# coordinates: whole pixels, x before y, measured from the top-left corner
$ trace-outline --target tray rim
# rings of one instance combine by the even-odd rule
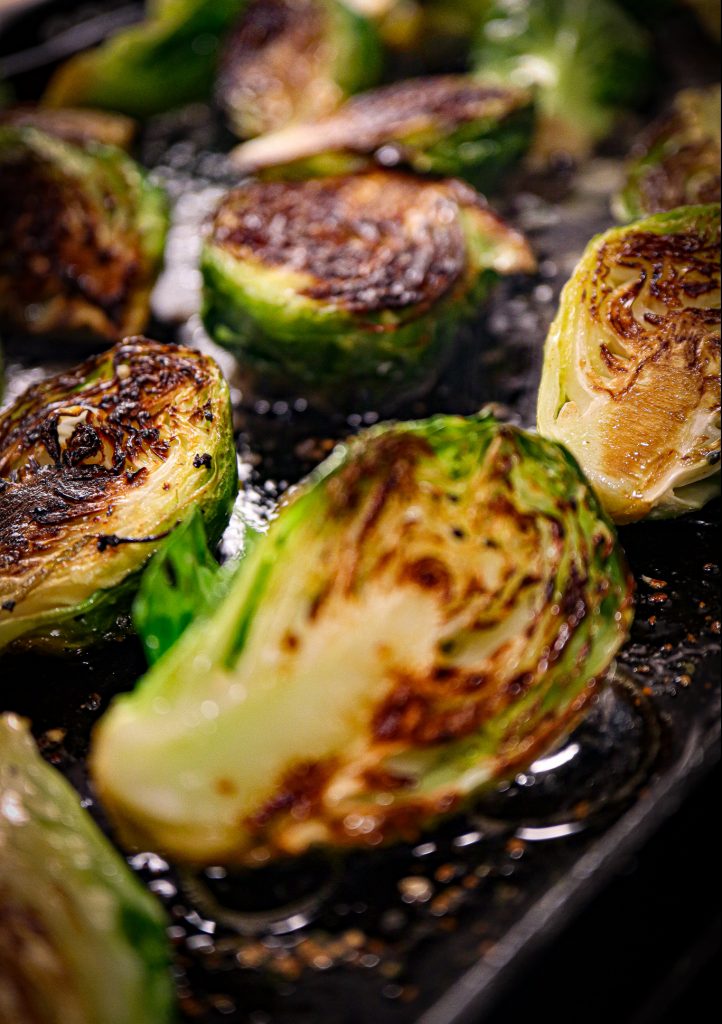
[[[542,947],[559,936],[605,887],[624,862],[648,843],[722,760],[722,721],[718,720],[707,731],[699,728],[690,732],[685,749],[671,768],[664,772],[627,812],[576,862],[568,873],[541,897],[480,962],[471,968],[428,1010],[419,1019],[417,1024],[479,1024],[510,985],[513,974],[517,974]],[[712,665],[720,659],[712,657],[706,664]]]

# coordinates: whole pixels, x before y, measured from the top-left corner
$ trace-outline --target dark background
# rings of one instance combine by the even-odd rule
[[[639,855],[626,863],[616,879],[543,954],[531,962],[490,1014],[478,1020],[483,1024],[518,1024],[527,1018],[553,1016],[556,1024],[655,1024],[696,1024],[720,1006],[720,875],[718,811],[722,773],[719,765]]]

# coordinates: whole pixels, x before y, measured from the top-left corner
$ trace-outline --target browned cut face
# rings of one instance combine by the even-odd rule
[[[317,63],[325,57],[327,12],[322,3],[312,0],[253,0],[235,31],[231,33],[223,55],[217,85],[217,92],[220,102],[249,134],[261,134],[287,123],[292,119],[297,109],[310,100],[307,91],[322,88],[314,80]],[[334,108],[332,102],[323,112]]]
[[[298,183],[252,183],[228,195],[217,212],[213,226],[213,242],[239,260],[248,260],[310,277],[305,295],[358,313],[430,305],[450,291],[465,272],[467,264],[466,243],[459,216],[459,199],[468,192],[446,184],[428,184],[407,176],[381,172],[355,177],[317,180]]]
[[[136,339],[115,348],[112,362],[106,354],[89,361],[74,371],[35,387],[17,404],[0,417],[0,571],[5,577],[25,572],[30,560],[47,556],[48,546],[70,526],[106,522],[115,502],[124,493],[143,484],[149,470],[139,465],[150,453],[156,460],[165,461],[174,438],[168,426],[174,401],[182,387],[204,388],[210,381],[207,363],[195,353]]]
[[[466,76],[439,76],[398,83],[351,99],[338,114],[328,118],[320,127],[319,137],[323,148],[338,148],[361,153],[372,153],[383,145],[426,130],[445,135],[468,124],[487,119],[502,119],[529,101],[525,93],[479,83]]]
[[[602,347],[602,355],[610,373],[624,377],[623,387],[632,386],[642,369],[641,360],[646,362],[652,357],[669,359],[672,350],[684,348],[689,358],[689,370],[696,370],[708,346],[719,349],[720,297],[719,230],[714,238],[704,238],[698,233],[662,235],[637,231],[600,248],[591,285],[589,306],[591,317],[611,330],[610,342]],[[638,357],[630,363],[630,354]]]
[[[144,273],[139,238],[101,223],[101,215],[111,215],[118,201],[109,193],[100,198],[103,209],[91,202],[80,184],[58,178],[41,159],[25,155],[0,165],[0,194],[9,199],[0,203],[0,325],[24,332],[47,329],[41,311],[37,324],[33,311],[51,303],[54,310],[52,328],[60,333],[82,330],[114,339],[124,334],[129,310]]]
[[[603,428],[603,435],[617,440],[604,448],[604,470],[612,479],[628,477],[645,482],[648,487],[659,486],[676,458],[684,458],[692,465],[707,458],[713,441],[704,434],[691,443],[687,433],[695,417],[719,415],[720,308],[719,235],[704,239],[695,233],[664,236],[636,232],[619,243],[610,243],[600,250],[595,276],[591,281],[590,314],[604,330],[601,351],[604,374],[591,380],[591,386],[615,399],[608,407]]]

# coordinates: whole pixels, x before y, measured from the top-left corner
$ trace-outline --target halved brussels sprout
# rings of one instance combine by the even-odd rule
[[[722,91],[719,85],[703,90],[687,90],[677,95],[672,112],[653,125],[636,148],[629,166],[626,186],[615,202],[615,211],[620,221],[630,221],[649,215],[669,211],[682,206],[714,203],[722,200]]]
[[[558,317],[548,338],[539,402],[539,431],[544,435],[564,443],[580,461],[608,512],[620,523],[675,516],[701,507],[720,491],[720,206],[682,208],[612,231],[593,241],[566,289]]]
[[[381,54],[378,40],[370,23],[336,0],[251,0],[245,15],[229,35],[222,56],[216,94],[233,128],[241,138],[249,138],[282,128],[289,124],[325,115],[336,109],[348,95],[375,83],[381,71]]]
[[[123,115],[82,108],[51,109],[33,105],[19,105],[0,111],[0,126],[6,125],[35,128],[45,133],[82,146],[88,143],[99,143],[129,151],[133,143],[137,127],[134,120]]]
[[[545,163],[558,155],[581,159],[587,157],[598,142],[608,135],[621,109],[642,99],[650,81],[651,51],[647,33],[610,0],[494,0],[481,24],[476,55],[477,68],[486,76],[521,87],[538,89],[540,120],[534,155],[538,162]]]
[[[79,796],[55,769],[41,759],[26,724],[11,714],[0,718],[0,986],[0,1023],[5,1024],[169,1024],[174,1018],[169,946],[161,906],[148,895],[81,805]]]
[[[214,340],[236,351],[246,370],[260,380],[266,391],[301,394],[319,406],[355,406],[388,402],[423,389],[438,372],[459,320],[476,309],[499,275],[533,270],[534,260],[526,241],[487,209],[472,188],[454,181],[431,183],[399,174],[379,171],[370,174],[293,183],[251,183],[228,194],[216,212],[202,258],[205,287],[204,322]]]
[[[78,55],[62,66],[51,80],[44,99],[45,104],[54,107],[95,107],[123,112],[131,116],[143,118],[196,101],[210,99],[217,67],[221,40],[245,7],[247,0],[168,0],[151,4],[147,19],[141,24],[122,31],[98,48]]]
[[[226,526],[236,492],[237,468],[228,389],[215,362],[194,351],[132,338],[104,354],[32,388],[0,415],[0,650],[14,641],[68,648],[100,640],[109,632],[127,631],[128,625],[117,617],[128,610],[142,570],[163,539],[196,505],[201,509],[211,538],[217,541]]]
[[[167,197],[162,190],[150,182],[144,171],[125,153],[114,147],[90,143],[80,147],[30,127],[0,127],[0,193],[8,199],[0,204],[0,327],[21,333],[89,336],[116,339],[145,329],[150,315],[150,295],[161,266],[169,220]]]
[[[221,604],[197,620],[131,695],[118,699],[96,730],[91,764],[95,782],[125,841],[161,849],[189,863],[250,863],[259,847],[269,856],[301,854],[314,845],[373,846],[400,838],[413,839],[435,819],[458,808],[480,789],[513,775],[570,730],[590,703],[628,632],[632,614],[632,585],[614,534],[576,463],[560,446],[484,417],[466,419],[451,417],[382,427],[342,446],[285,505],[266,536],[256,539]]]
[[[234,155],[239,170],[251,173],[274,171],[274,176],[293,177],[346,173],[371,166],[374,162],[387,166],[403,165],[421,173],[465,178],[482,191],[493,190],[509,167],[523,156],[531,144],[534,127],[534,104],[530,91],[489,84],[465,75],[425,78],[388,86],[352,99],[333,116],[276,133],[241,146]]]

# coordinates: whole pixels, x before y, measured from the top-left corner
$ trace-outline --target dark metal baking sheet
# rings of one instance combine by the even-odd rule
[[[640,584],[637,622],[613,683],[581,729],[560,750],[481,803],[473,814],[453,820],[417,844],[335,860],[317,856],[286,868],[228,879],[220,869],[200,878],[181,875],[149,852],[130,861],[169,910],[183,1017],[206,1024],[398,1024],[479,1021],[505,984],[519,977],[526,954],[551,938],[609,877],[617,862],[649,837],[718,757],[720,680],[719,505],[675,523],[642,525],[622,530],[622,539]],[[477,322],[462,333],[454,361],[429,399],[402,410],[403,417],[442,411],[469,413],[490,401],[524,424],[532,423],[543,341],[562,286],[591,235],[611,224],[607,203],[636,123],[631,122],[611,148],[576,176],[563,167],[542,180],[514,182],[497,205],[529,234],[541,260],[538,279],[506,283]],[[153,120],[143,137],[142,157],[169,186],[177,205],[167,271],[157,291],[154,335],[208,346],[196,313],[198,279],[194,266],[198,225],[220,191],[234,181],[222,156],[232,141],[206,107]],[[144,669],[140,649],[134,641],[61,662],[15,655],[0,662],[1,705],[30,716],[46,756],[70,777],[102,824],[83,766],[91,729],[115,693],[132,686]],[[262,520],[280,492],[314,465],[337,438],[375,419],[374,413],[332,421],[310,414],[302,401],[273,403],[247,395],[231,359],[220,355],[235,389],[239,446],[245,469],[244,511]],[[88,19],[118,5],[49,4],[51,16],[17,23],[0,41],[0,54],[33,51],[17,84],[26,98],[36,92],[47,69],[47,45],[77,18]],[[687,18],[668,24],[658,43],[668,72],[659,107],[678,85],[713,79],[716,56]],[[76,360],[81,353],[7,339],[10,395],[46,371]]]

